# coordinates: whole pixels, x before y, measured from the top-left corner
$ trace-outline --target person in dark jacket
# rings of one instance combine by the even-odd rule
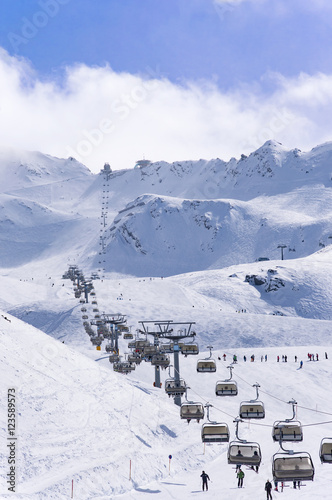
[[[272,496],[271,492],[272,488],[272,484],[268,479],[265,484],[265,490],[267,494],[267,500],[272,500]]]
[[[204,472],[206,471],[202,471],[202,473],[200,477],[202,478],[202,486],[203,492],[205,488],[207,492],[208,490],[208,480],[210,480],[209,476]]]

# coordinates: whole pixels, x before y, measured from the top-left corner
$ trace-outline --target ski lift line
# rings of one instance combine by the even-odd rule
[[[332,413],[328,412],[326,412],[310,408],[305,407],[298,404],[297,403],[297,407],[302,409],[314,412],[332,416]],[[286,404],[289,404],[289,401],[284,401],[286,400],[281,399],[276,396],[265,391],[260,388],[260,392],[265,394],[276,400]],[[238,375],[237,373],[236,376],[236,377],[248,385],[250,385],[252,388],[252,384]]]
[[[191,391],[207,404],[208,404],[216,410],[230,417],[234,420],[235,418],[237,418],[212,404],[193,389],[191,387]],[[252,425],[264,427],[273,428],[273,424],[265,424],[252,421],[251,420],[250,425]],[[332,421],[325,421],[327,422],[323,422],[308,424],[302,424],[302,427],[312,426],[319,425],[323,425],[332,423]]]
[[[224,411],[212,404],[211,403],[211,407],[212,407],[218,411],[228,416],[234,420],[236,417]],[[190,387],[191,391],[195,393],[199,398],[205,402],[205,404],[210,404],[208,400],[203,397]]]

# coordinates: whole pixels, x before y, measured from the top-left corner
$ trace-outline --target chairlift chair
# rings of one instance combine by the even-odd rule
[[[272,434],[273,440],[279,442],[279,441],[292,442],[298,441],[298,442],[303,440],[303,432],[302,427],[300,422],[296,421],[281,421],[279,422],[275,422],[273,426]]]
[[[147,358],[152,358],[152,356],[158,353],[158,347],[152,344],[150,345],[144,346],[143,349],[142,355]]]
[[[101,346],[102,342],[103,338],[102,340],[100,337],[92,337],[90,338],[92,345],[99,346]]]
[[[165,391],[168,395],[169,397],[174,396],[172,397],[178,396],[182,396],[186,391],[186,384],[184,380],[183,379],[179,379],[178,381],[173,378],[169,378],[165,380]]]
[[[161,344],[160,345],[160,352],[162,352],[166,354],[170,354],[174,352],[174,344],[172,343],[163,343]]]
[[[119,355],[114,353],[110,355],[109,358],[109,362],[112,363],[118,362],[120,359]]]
[[[265,411],[263,403],[255,400],[256,401],[243,402],[241,403],[240,408],[239,414],[240,418],[245,419],[249,419],[253,418],[258,419],[265,418]]]
[[[230,435],[228,425],[225,423],[220,423],[210,420],[210,410],[211,404],[207,403],[205,406],[207,409],[207,415],[208,423],[203,424],[202,428],[201,433],[202,442],[209,443],[228,442]]]
[[[216,383],[215,392],[216,396],[235,396],[238,394],[238,390],[237,383],[234,381],[219,381]]]
[[[216,363],[214,359],[212,359],[212,351],[213,347],[211,346],[207,346],[210,350],[210,354],[208,358],[201,360],[198,361],[196,366],[197,372],[202,373],[207,373],[216,372]]]
[[[189,355],[198,355],[199,353],[199,348],[198,344],[195,343],[189,344],[184,343],[180,348],[181,353],[186,357]]]
[[[161,353],[157,353],[153,355],[151,359],[151,365],[154,366],[159,366],[164,369],[168,367],[170,363],[170,357],[165,354]]]
[[[123,337],[125,340],[132,339],[133,339],[133,334],[129,332],[125,333],[124,333]],[[129,344],[128,345],[129,347]]]
[[[206,443],[229,442],[230,435],[228,425],[224,423],[211,422],[203,424],[201,434],[202,442]]]
[[[319,452],[321,463],[332,463],[332,438],[323,438],[320,445],[320,454]]]
[[[296,414],[295,409],[297,402],[293,399],[287,403],[292,405],[293,414],[291,418],[284,421],[275,422],[273,426],[272,435],[274,441],[280,442],[289,441],[289,442],[302,441],[303,439],[303,432],[301,423],[295,419]]]
[[[260,419],[265,418],[265,410],[263,402],[259,401],[258,398],[259,397],[258,388],[261,386],[257,383],[252,386],[256,388],[256,400],[247,401],[241,403],[240,408],[239,415],[241,419]]]
[[[142,359],[139,353],[128,354],[128,360],[131,364],[132,363],[140,364],[142,360]]]
[[[181,404],[180,411],[180,415],[181,419],[186,419],[189,424],[191,420],[195,419],[199,423],[200,420],[204,418],[204,407],[202,403],[188,401],[186,402]]]
[[[262,458],[259,444],[255,442],[236,441],[232,441],[229,446],[228,451],[228,463],[234,465],[259,466]]]
[[[217,381],[215,389],[215,392],[216,396],[235,396],[238,394],[238,390],[237,383],[233,380],[232,379],[232,374],[233,366],[227,366],[230,370],[230,378],[223,381]]]
[[[279,452],[273,455],[273,459],[272,472],[274,481],[287,482],[313,480],[315,471],[313,463],[310,454],[306,452],[294,452],[290,451]]]

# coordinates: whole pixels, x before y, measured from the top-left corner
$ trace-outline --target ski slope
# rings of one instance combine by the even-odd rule
[[[324,352],[330,353],[331,321],[273,315],[266,311],[241,313],[231,309],[228,299],[229,294],[236,296],[239,285],[228,285],[225,291],[212,284],[219,281],[212,271],[203,278],[200,273],[156,280],[115,276],[95,281],[99,310],[123,312],[135,330],[139,325],[135,321],[166,319],[190,321],[203,317],[195,326],[201,354],[180,359],[181,374],[190,388],[188,399],[213,404],[210,415],[213,420],[229,423],[232,440],[235,436],[234,418],[238,415],[239,402],[255,398],[255,389],[251,386],[257,382],[261,385],[260,396],[266,407],[265,421],[240,424],[240,437],[259,442],[264,458],[258,474],[245,468],[244,490],[238,491],[234,470],[227,462],[227,444],[206,445],[205,451],[200,437],[201,423],[181,421],[177,407],[163,390],[153,387],[154,372],[149,363],[142,362],[129,376],[114,373],[104,350],[98,352],[91,344],[81,325],[79,301],[74,298],[71,281],[52,276],[52,280],[41,271],[33,279],[20,281],[6,277],[7,296],[39,306],[44,317],[47,303],[51,312],[54,304],[59,315],[71,309],[71,319],[52,333],[58,340],[6,313],[0,316],[1,346],[1,377],[3,388],[15,387],[17,391],[18,423],[18,486],[15,498],[48,499],[68,499],[74,480],[74,499],[142,498],[179,499],[202,496],[200,489],[200,473],[206,469],[211,479],[209,494],[212,498],[257,498],[264,495],[264,485],[267,478],[271,478],[271,459],[279,446],[272,442],[271,429],[274,421],[291,417],[291,407],[287,402],[293,398],[299,403],[297,417],[304,426],[304,443],[292,445],[297,449],[308,451],[312,456],[316,470],[314,482],[305,484],[301,491],[302,498],[324,498],[330,484],[332,468],[319,463],[318,451],[321,438],[332,435],[332,405],[329,384],[332,369],[330,359],[324,360]],[[239,385],[239,395],[231,398],[215,397],[215,382],[229,377],[228,365],[235,353],[239,360],[232,375]],[[200,374],[196,372],[196,361],[207,356],[206,347],[209,342],[214,346],[214,358],[221,357],[215,374]],[[13,493],[7,494],[4,479],[6,471],[6,414],[1,411],[1,426],[3,430],[1,499],[13,497]],[[208,321],[216,301],[227,310],[219,318],[219,332],[209,330],[214,321]],[[288,487],[283,492],[284,498],[293,498],[300,493]],[[307,352],[319,353],[319,361],[307,362]],[[127,342],[120,340],[120,353],[128,353]],[[287,354],[288,362],[277,362],[275,357]],[[212,298],[206,294],[208,276]],[[243,302],[250,311],[250,295]],[[248,362],[252,353],[257,357],[254,363]],[[162,371],[163,386],[168,373]],[[304,361],[303,370],[298,369],[300,360]],[[260,358],[266,354],[269,360],[261,362]],[[259,347],[255,347],[255,338],[260,340]],[[221,359],[224,352],[227,356],[226,363]],[[205,318],[208,330],[202,329]]]

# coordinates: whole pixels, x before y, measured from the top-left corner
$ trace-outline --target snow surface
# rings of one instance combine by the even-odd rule
[[[180,420],[179,409],[163,391],[168,372],[162,371],[162,389],[153,387],[154,372],[149,363],[143,362],[129,376],[114,373],[103,344],[101,352],[92,346],[82,326],[81,304],[74,296],[72,282],[61,278],[70,263],[79,265],[88,277],[97,267],[101,209],[106,190],[102,175],[95,176],[74,160],[60,160],[34,153],[1,153],[0,162],[8,169],[3,177],[0,212],[0,252],[1,266],[0,313],[1,441],[0,498],[37,499],[70,499],[72,479],[74,483],[74,499],[179,499],[208,497],[228,499],[265,498],[264,483],[271,476],[271,459],[280,447],[271,440],[272,423],[292,416],[290,399],[298,401],[297,416],[304,426],[304,441],[287,447],[310,452],[315,466],[315,480],[304,484],[299,492],[288,485],[282,493],[273,491],[273,498],[330,499],[332,466],[320,464],[318,452],[321,438],[332,435],[331,361],[332,249],[330,244],[332,144],[321,145],[309,153],[289,152],[271,141],[248,157],[226,163],[219,160],[168,164],[161,162],[150,167],[111,174],[107,231],[119,234],[126,216],[143,249],[147,246],[146,267],[140,267],[142,253],[122,240],[110,236],[101,279],[94,282],[100,312],[125,314],[134,333],[141,320],[193,321],[201,354],[180,359],[181,376],[187,381],[189,399],[212,404],[211,419],[228,423],[233,440],[235,436],[234,418],[238,415],[240,402],[255,398],[254,383],[260,383],[260,398],[266,407],[266,419],[240,424],[239,437],[259,442],[264,457],[258,474],[245,468],[244,490],[238,489],[234,470],[227,462],[227,444],[202,445],[199,423]],[[17,388],[17,493],[7,491],[7,388]],[[229,378],[228,365],[235,353],[240,359],[232,374],[239,386],[239,396],[226,398],[214,396],[215,382]],[[207,346],[212,344],[218,372],[211,374],[196,373],[196,361],[207,356]],[[201,492],[200,474],[204,469],[211,478],[209,493]],[[158,240],[152,231],[155,215],[161,220],[163,236]],[[173,256],[159,245],[166,237],[175,248]],[[210,236],[220,225],[228,237]],[[284,260],[280,260],[280,242],[288,245]],[[120,340],[120,354],[128,353],[127,341]],[[308,361],[307,353],[319,354],[319,361]],[[277,356],[288,355],[288,362],[277,362]],[[254,262],[259,256],[271,257],[270,261]],[[212,177],[217,168],[223,169],[222,176]],[[209,258],[209,248],[214,245],[214,259]],[[186,244],[190,248],[191,259],[184,252]],[[88,314],[92,318],[92,306],[87,304]],[[203,179],[209,189],[202,191]],[[255,354],[255,362],[248,361]]]

